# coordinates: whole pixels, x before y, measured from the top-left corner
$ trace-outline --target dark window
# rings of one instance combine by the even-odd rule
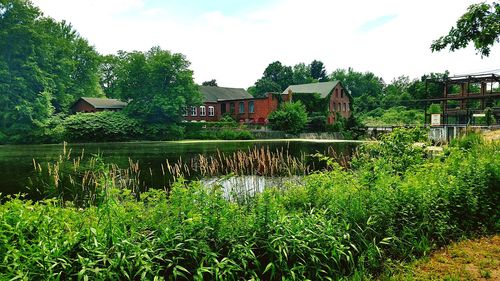
[[[249,113],[254,113],[254,101],[250,101],[248,105],[249,109]]]
[[[233,114],[235,113],[235,104],[236,103],[232,102],[230,104],[230,113]]]
[[[221,105],[221,114],[227,113],[226,112],[226,104],[225,103],[221,103],[220,107]]]
[[[245,109],[244,102],[239,102],[239,113],[244,113],[245,111]]]
[[[341,98],[343,98],[344,94],[344,90],[342,88],[341,90]]]

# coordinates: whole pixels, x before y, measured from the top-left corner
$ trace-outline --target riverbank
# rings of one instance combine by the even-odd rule
[[[268,188],[243,204],[227,201],[219,188],[207,188],[198,182],[190,183],[180,180],[170,191],[156,190],[138,194],[126,189],[116,189],[104,165],[96,165],[101,176],[93,201],[69,200],[56,194],[52,199],[34,202],[10,197],[0,207],[0,256],[0,277],[6,279],[18,278],[33,279],[47,278],[58,279],[191,279],[318,280],[326,277],[359,279],[365,276],[378,276],[388,261],[403,261],[426,255],[453,240],[483,233],[498,233],[500,165],[498,157],[499,143],[483,143],[480,137],[472,136],[451,144],[441,156],[428,159],[424,150],[412,144],[423,137],[413,132],[397,130],[379,142],[365,145],[352,163],[352,169],[344,169],[332,161],[330,170],[305,176],[302,183]]]

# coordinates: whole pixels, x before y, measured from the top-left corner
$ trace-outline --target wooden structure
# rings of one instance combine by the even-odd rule
[[[500,76],[491,72],[490,74],[470,75],[455,76],[442,79],[428,79],[426,83],[436,83],[442,86],[443,92],[441,97],[431,98],[423,100],[426,104],[439,103],[441,107],[442,117],[442,124],[445,125],[455,124],[459,125],[464,124],[474,124],[474,116],[482,116],[485,112],[485,108],[491,108],[493,114],[498,123],[500,120],[500,107],[498,102],[500,101]],[[426,123],[429,115],[426,110]]]

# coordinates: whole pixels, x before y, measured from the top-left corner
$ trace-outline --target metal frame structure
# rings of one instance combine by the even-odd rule
[[[497,121],[500,122],[500,107],[496,107],[496,103],[500,98],[500,75],[493,73],[487,74],[454,76],[442,79],[426,79],[426,95],[429,96],[428,87],[428,83],[436,83],[442,85],[444,90],[441,97],[435,98],[428,98],[424,100],[427,108],[427,104],[439,102],[441,106],[444,125],[449,125],[450,117],[453,117],[455,120],[454,124],[473,124],[473,114],[484,113],[486,107],[490,107]],[[452,93],[457,86],[459,87],[459,93]],[[426,109],[425,114],[426,123],[428,114]],[[455,103],[455,107],[450,107],[450,103]],[[476,101],[480,101],[478,107]],[[476,85],[475,88],[470,86]],[[473,88],[477,91],[472,91]]]

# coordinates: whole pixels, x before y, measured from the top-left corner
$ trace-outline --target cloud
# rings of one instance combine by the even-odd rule
[[[493,48],[491,57],[482,60],[471,47],[452,53],[447,52],[431,53],[430,48],[431,41],[447,33],[450,28],[474,1],[468,0],[432,0],[410,1],[384,0],[375,1],[365,0],[340,1],[324,0],[275,0],[241,8],[222,9],[220,1],[205,8],[199,6],[200,0],[183,2],[197,7],[195,13],[186,8],[181,9],[164,1],[128,0],[33,0],[47,14],[57,19],[66,19],[102,53],[114,53],[119,50],[146,50],[156,45],[169,50],[182,53],[192,62],[195,78],[198,83],[215,78],[220,86],[237,87],[249,87],[261,76],[264,69],[269,63],[278,60],[287,65],[293,65],[302,62],[309,63],[315,59],[323,60],[329,72],[339,68],[351,67],[360,71],[371,71],[389,81],[402,74],[416,77],[429,72],[441,72],[448,69],[453,73],[466,73],[475,69],[499,69],[500,45]],[[366,32],[360,32],[360,27],[366,26]]]
[[[396,15],[386,15],[377,18],[373,20],[368,21],[362,24],[358,29],[359,31],[364,32],[368,32],[372,30],[380,27],[383,26],[392,21],[398,16]]]

